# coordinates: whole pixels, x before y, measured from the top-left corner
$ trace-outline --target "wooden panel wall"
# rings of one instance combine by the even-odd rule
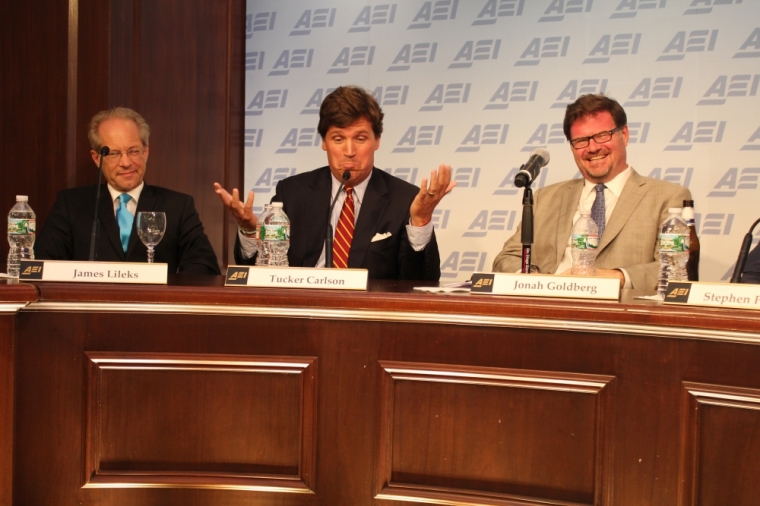
[[[149,183],[169,187],[192,195],[221,264],[226,263],[230,242],[234,240],[226,213],[211,188],[215,180],[228,187],[241,185],[243,174],[243,130],[245,1],[241,0],[32,0],[23,2],[3,2],[0,8],[0,94],[3,98],[0,126],[0,147],[3,153],[0,169],[0,214],[13,205],[15,194],[28,194],[41,227],[59,189],[95,183],[98,175],[90,157],[86,134],[87,124],[94,112],[122,104],[138,110],[152,127],[151,156],[146,179]],[[7,257],[7,244],[3,239],[0,256]]]

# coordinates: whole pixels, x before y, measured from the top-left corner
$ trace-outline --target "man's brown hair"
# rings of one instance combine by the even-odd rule
[[[329,127],[345,128],[362,118],[366,119],[370,122],[374,134],[377,139],[381,136],[383,128],[382,122],[384,115],[379,105],[372,95],[362,88],[354,86],[341,86],[326,96],[320,107],[320,118],[318,126],[318,131],[324,141]]]
[[[588,116],[592,116],[605,111],[610,113],[614,121],[617,129],[627,125],[627,117],[625,111],[617,101],[602,94],[588,94],[580,97],[573,103],[567,106],[563,126],[563,130],[567,140],[571,140],[570,133],[570,129],[573,123],[579,119]]]

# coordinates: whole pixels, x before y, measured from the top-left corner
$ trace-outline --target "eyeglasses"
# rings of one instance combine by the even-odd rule
[[[126,152],[116,151],[111,151],[104,157],[108,160],[114,162],[120,160],[125,153],[130,159],[134,160],[138,160],[143,154],[145,150],[144,148],[130,148]]]
[[[617,127],[609,131],[603,131],[591,136],[585,137],[576,138],[569,141],[572,147],[576,149],[579,149],[587,147],[592,139],[598,144],[606,143],[611,140],[613,133],[621,130],[621,127]]]

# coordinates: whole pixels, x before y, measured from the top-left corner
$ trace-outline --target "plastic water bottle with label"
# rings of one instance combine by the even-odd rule
[[[265,219],[272,211],[272,204],[265,204],[262,212],[258,218],[258,224],[256,230],[256,245],[258,254],[257,255],[255,265],[262,266],[270,265],[270,257],[267,250],[266,254],[262,246],[261,230]]]
[[[8,216],[8,233],[9,251],[7,263],[7,270],[10,277],[18,278],[20,273],[20,261],[34,259],[34,252],[33,248],[36,235],[36,215],[28,203],[28,196],[16,195],[16,203],[12,208]]]
[[[264,219],[260,224],[260,232],[261,246],[260,253],[270,260],[266,265],[277,266],[288,266],[287,252],[289,248],[290,228],[290,222],[282,207],[282,202],[272,202],[272,210]]]
[[[574,225],[572,230],[571,241],[572,267],[570,272],[574,275],[596,276],[595,260],[599,243],[597,226],[590,216],[590,210],[581,210],[580,216]]]
[[[681,217],[681,208],[669,208],[667,217],[661,226],[659,237],[659,244],[660,270],[658,280],[658,294],[664,299],[669,281],[688,281],[686,266],[689,258],[690,232],[688,226]]]

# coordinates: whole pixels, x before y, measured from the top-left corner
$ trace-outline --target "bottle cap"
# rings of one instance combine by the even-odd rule
[[[28,201],[28,196],[24,195],[16,195],[16,200],[19,201]]]
[[[683,200],[683,207],[689,207],[693,208],[694,206],[694,200]]]
[[[669,208],[668,210],[669,214],[676,214],[680,215],[682,211],[682,208]]]
[[[283,203],[281,202],[273,202],[271,203],[272,207],[278,208],[282,208],[283,207]]]

